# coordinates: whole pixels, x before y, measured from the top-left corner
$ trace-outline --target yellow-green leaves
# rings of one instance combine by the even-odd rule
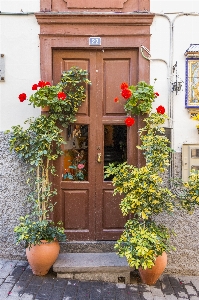
[[[147,268],[151,268],[154,264],[156,257],[160,255],[165,251],[167,251],[171,248],[169,244],[170,233],[168,229],[161,225],[157,225],[152,221],[146,221],[134,219],[132,220],[128,220],[125,226],[125,229],[119,240],[116,242],[115,248],[120,256],[125,256],[130,266],[137,268],[141,267],[145,269]]]

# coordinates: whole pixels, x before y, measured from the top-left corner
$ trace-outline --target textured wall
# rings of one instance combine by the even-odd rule
[[[25,214],[28,210],[28,205],[25,200],[26,200],[26,196],[29,192],[29,188],[26,183],[27,176],[26,172],[27,172],[26,166],[20,161],[14,153],[11,154],[9,150],[8,135],[0,132],[0,238],[1,242],[0,247],[0,257],[9,258],[16,258],[25,257],[24,249],[20,246],[15,246],[15,239],[13,231],[14,227],[20,222],[18,220],[20,216]]]
[[[168,262],[166,272],[170,273],[174,273],[192,275],[199,275],[199,213],[199,209],[198,209],[191,215],[190,215],[184,211],[176,211],[172,215],[162,214],[155,218],[160,222],[165,225],[174,231],[176,235],[171,237],[171,243],[177,250],[168,254]],[[182,160],[181,157],[181,153],[175,153],[174,156],[174,166],[173,166],[175,173],[174,175],[177,177],[181,177],[181,164]]]

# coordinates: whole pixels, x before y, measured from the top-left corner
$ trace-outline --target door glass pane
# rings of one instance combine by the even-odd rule
[[[124,125],[105,125],[104,128],[104,166],[108,166],[109,164],[110,163],[114,163],[116,165],[120,163],[125,162],[127,159],[127,127]],[[107,178],[104,180],[111,180],[111,178]]]
[[[62,180],[67,181],[83,181],[88,180],[88,125],[73,124],[66,129],[64,129],[64,133],[65,137],[66,145],[64,145],[63,166],[63,176]]]

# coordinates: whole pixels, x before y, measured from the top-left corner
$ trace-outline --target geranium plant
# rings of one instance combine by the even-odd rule
[[[15,227],[16,239],[17,243],[24,242],[25,247],[40,244],[42,239],[46,239],[49,242],[55,240],[62,241],[66,239],[64,229],[60,223],[54,224],[50,217],[54,206],[52,199],[57,192],[52,186],[51,178],[56,172],[53,163],[63,152],[61,147],[65,142],[62,135],[62,127],[66,126],[76,121],[75,116],[79,107],[86,98],[86,84],[91,84],[87,77],[88,75],[86,71],[73,66],[71,69],[63,73],[61,80],[57,85],[53,86],[48,82],[40,81],[32,86],[33,93],[29,98],[29,104],[35,107],[40,107],[49,106],[49,110],[48,115],[41,115],[36,118],[31,118],[25,121],[25,125],[29,127],[26,129],[19,125],[12,127],[10,142],[10,150],[15,151],[22,160],[29,165],[29,169],[31,174],[29,181],[33,190],[27,198],[32,204],[32,212],[28,215],[20,217],[20,225]],[[25,93],[21,93],[18,98],[21,103],[28,99]]]

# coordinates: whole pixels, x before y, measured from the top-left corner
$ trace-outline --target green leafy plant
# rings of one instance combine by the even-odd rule
[[[175,250],[170,241],[171,234],[176,234],[165,226],[156,223],[155,218],[158,214],[165,212],[170,214],[176,209],[184,209],[191,214],[199,203],[199,171],[195,170],[191,171],[188,182],[183,182],[178,178],[174,178],[171,184],[165,184],[164,177],[170,165],[170,156],[173,151],[170,146],[170,142],[165,134],[164,124],[168,117],[165,113],[165,108],[161,105],[156,108],[156,112],[152,112],[152,104],[159,94],[154,92],[153,86],[149,85],[145,82],[140,82],[135,86],[130,86],[126,83],[121,84],[122,95],[126,101],[124,108],[128,115],[125,121],[126,126],[133,126],[135,122],[133,115],[139,115],[148,114],[144,119],[145,126],[139,130],[141,145],[136,147],[142,151],[146,162],[145,166],[139,167],[127,164],[127,162],[118,165],[110,164],[105,170],[105,178],[113,178],[114,194],[118,193],[122,195],[122,199],[120,206],[123,215],[129,217],[122,235],[115,245],[115,248],[120,256],[125,256],[131,267],[147,269],[153,266],[157,257],[165,251]],[[118,96],[113,100],[118,103]],[[192,119],[199,120],[198,116]]]
[[[33,180],[28,180],[31,186],[32,190],[28,198],[32,205],[32,213],[26,216],[20,218],[20,224],[14,228],[17,244],[23,241],[26,247],[41,243],[41,239],[45,239],[49,242],[55,240],[62,241],[66,239],[63,228],[60,223],[56,225],[49,217],[53,210],[54,205],[51,198],[58,192],[52,186],[51,177],[57,174],[54,167],[53,162],[63,153],[61,147],[65,142],[62,136],[62,131],[61,127],[66,127],[71,123],[75,122],[75,116],[79,107],[86,98],[86,84],[91,84],[87,77],[87,72],[76,67],[73,67],[63,74],[61,81],[55,86],[51,86],[49,82],[40,81],[32,86],[32,90],[36,91],[29,99],[30,103],[35,107],[40,106],[49,106],[49,111],[48,115],[42,115],[36,118],[31,118],[25,121],[26,129],[19,125],[12,127],[10,142],[10,150],[15,151],[22,160],[29,165],[29,169],[32,176]],[[19,97],[20,102],[25,101],[27,97],[25,93],[21,93]]]
[[[153,100],[160,94],[154,92],[153,86],[149,85],[145,82],[141,82],[136,86],[129,86],[125,83],[121,84],[122,95],[127,101],[124,107],[128,114],[143,114],[150,113],[144,118],[145,126],[139,130],[141,145],[136,147],[142,151],[146,161],[145,166],[141,167],[130,165],[125,162],[116,166],[112,164],[109,165],[105,172],[107,178],[113,177],[114,194],[119,193],[123,196],[120,206],[123,216],[134,216],[127,221],[123,234],[117,242],[115,248],[120,256],[126,256],[128,262],[131,267],[140,268],[151,268],[154,264],[157,256],[170,249],[174,249],[170,243],[170,236],[173,232],[164,226],[156,223],[153,217],[163,212],[172,213],[175,207],[175,195],[164,183],[163,176],[170,164],[170,156],[173,150],[169,147],[170,143],[165,134],[165,130],[163,126],[168,117],[165,113],[164,107],[160,105],[155,112],[151,112]],[[135,119],[131,124],[125,121],[127,126],[131,126],[135,123]],[[130,115],[128,118],[134,119]]]

